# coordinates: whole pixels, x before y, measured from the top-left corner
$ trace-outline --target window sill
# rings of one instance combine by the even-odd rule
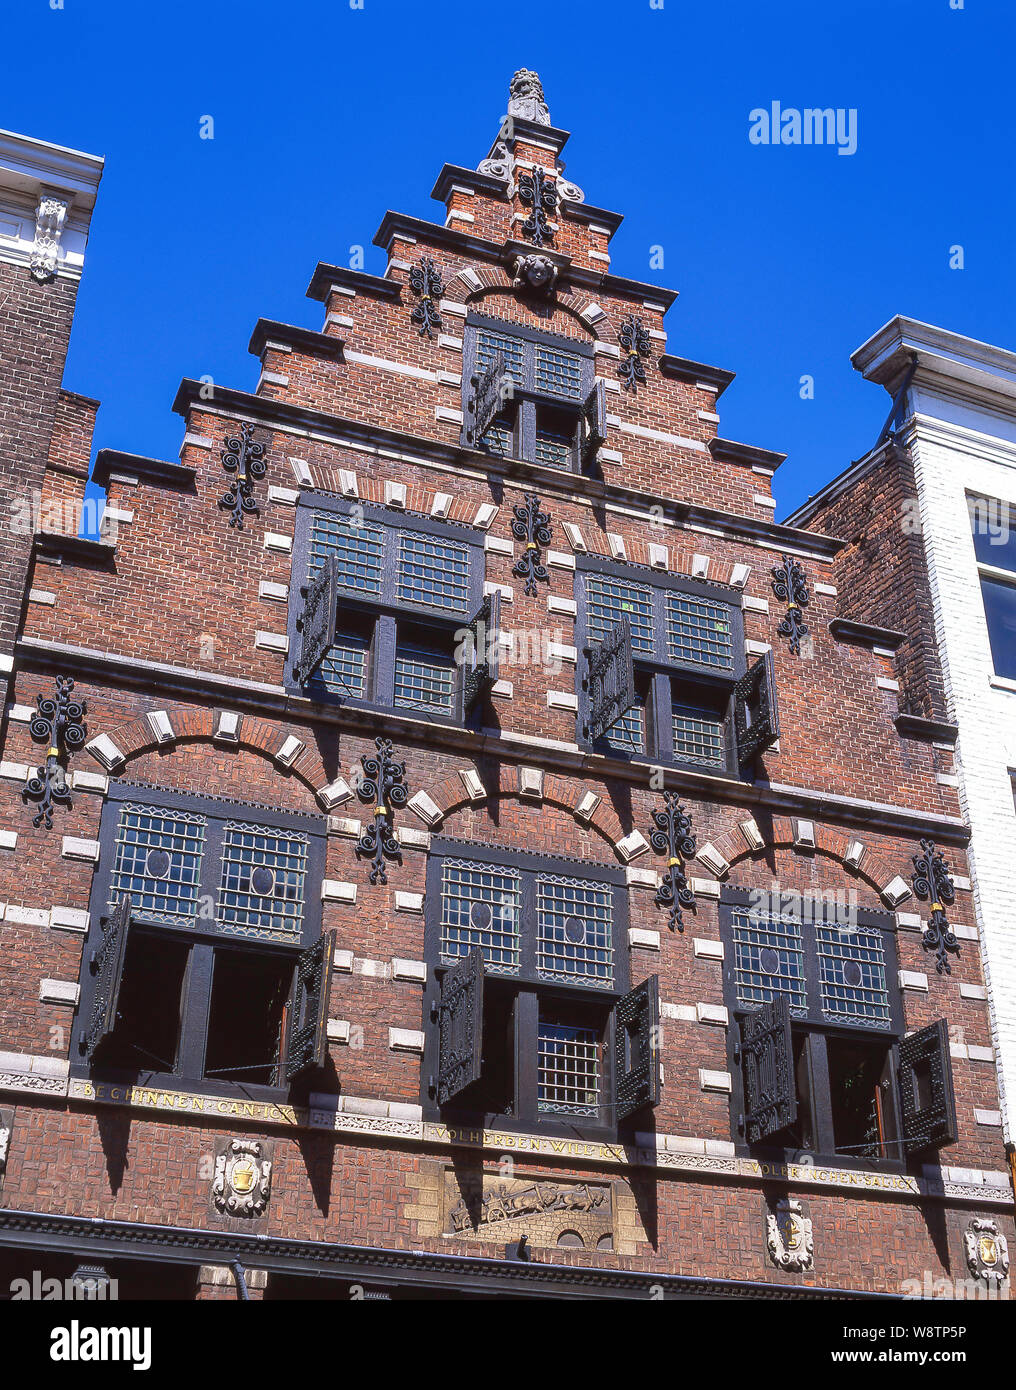
[[[989,685],[993,688],[1016,693],[1016,680],[1000,676],[993,674],[989,679]]]

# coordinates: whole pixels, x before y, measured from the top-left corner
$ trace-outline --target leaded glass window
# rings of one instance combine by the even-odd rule
[[[822,1012],[829,1018],[868,1027],[885,1028],[891,1025],[891,1016],[882,932],[848,924],[818,923],[815,928],[820,971]]]
[[[395,660],[395,688],[394,702],[396,706],[426,710],[448,715],[453,712],[455,689],[455,664],[423,650],[407,647],[398,649]]]
[[[535,461],[550,467],[567,469],[571,467],[574,445],[574,436],[565,431],[559,430],[537,423],[536,432]]]
[[[520,875],[507,868],[457,860],[445,860],[442,867],[442,908],[440,946],[442,959],[453,961],[465,956],[477,945],[482,949],[486,969],[495,974],[516,974],[520,966],[520,934],[522,891]]]
[[[537,970],[543,977],[566,981],[574,981],[608,988],[613,984],[612,893],[609,885],[557,876],[539,875],[537,879]]]
[[[652,594],[648,586],[639,585],[606,575],[590,575],[586,582],[588,635],[591,641],[601,640],[619,621],[623,616],[627,616],[631,625],[633,649],[652,653],[653,647],[653,627]]]
[[[520,386],[524,380],[525,347],[523,340],[517,337],[488,330],[480,330],[477,335],[476,357],[478,370],[482,373],[498,355],[504,359],[506,369]]]
[[[308,845],[307,835],[279,832],[239,822],[227,822],[223,829],[222,874],[218,897],[217,917],[226,934],[298,942],[302,933]]]
[[[582,396],[582,360],[580,356],[537,342],[535,349],[535,362],[534,381],[535,389],[540,392],[577,399]]]
[[[400,532],[399,568],[396,595],[400,601],[423,604],[435,608],[462,610],[468,606],[469,586],[469,551],[467,547],[427,534]]]
[[[343,587],[365,596],[380,595],[383,572],[383,527],[340,513],[319,511],[313,514],[311,525],[308,572],[314,574],[330,554],[335,554],[339,561],[339,582]]]
[[[677,592],[667,594],[667,631],[669,654],[672,660],[688,661],[716,667],[733,667],[733,648],[729,606]]]
[[[590,1116],[598,1114],[600,1084],[600,1041],[597,1031],[589,1026],[555,1022],[541,1017],[538,1030],[538,1107],[541,1111]]]
[[[778,916],[761,916],[738,910],[732,914],[735,983],[738,1002],[752,1007],[785,996],[793,1013],[803,1014],[807,1008],[802,930],[800,922],[782,919]]]
[[[703,711],[673,704],[673,742],[675,759],[689,761],[709,766],[724,767],[726,761],[724,724],[722,720]]]
[[[369,644],[367,640],[353,635],[342,634],[340,638],[323,659],[319,668],[318,679],[333,694],[361,699],[365,695]]]
[[[493,421],[483,436],[482,441],[491,452],[504,457],[511,457],[513,450],[514,431],[512,422],[504,416],[500,416]]]
[[[129,891],[134,910],[161,921],[177,925],[189,925],[197,914],[202,856],[205,844],[206,822],[203,816],[145,805],[125,804],[120,812],[111,889],[112,895]]]
[[[611,747],[624,751],[636,753],[645,752],[645,704],[637,703],[609,728],[603,739]]]

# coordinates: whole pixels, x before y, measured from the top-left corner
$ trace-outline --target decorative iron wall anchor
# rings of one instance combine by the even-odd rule
[[[409,282],[412,292],[420,297],[420,302],[412,309],[411,322],[419,326],[419,335],[433,337],[433,328],[442,328],[442,321],[437,305],[444,292],[442,276],[431,257],[422,257],[418,265],[411,268]]]
[[[515,519],[511,523],[512,533],[516,538],[525,542],[525,553],[513,567],[512,573],[516,577],[525,579],[525,593],[535,595],[538,591],[538,581],[549,581],[548,571],[541,558],[541,549],[549,544],[552,538],[551,516],[541,509],[540,499],[534,495],[528,495],[523,504],[516,504],[513,509]]]
[[[522,223],[522,233],[538,247],[553,240],[553,234],[548,222],[547,213],[555,210],[558,203],[558,194],[554,181],[548,180],[542,167],[536,166],[533,170],[520,173],[517,182],[518,196],[523,205],[531,209],[529,217]]]
[[[640,317],[633,315],[628,315],[622,320],[619,331],[619,343],[623,354],[619,364],[618,373],[624,390],[637,390],[637,384],[647,382],[642,359],[650,357],[651,343],[648,331]]]
[[[71,700],[74,683],[73,679],[57,675],[55,698],[37,696],[37,711],[30,724],[31,737],[36,741],[47,743],[47,760],[26,783],[22,793],[24,801],[33,800],[39,803],[38,813],[33,817],[33,825],[38,826],[45,820],[46,827],[51,829],[54,803],[70,804],[70,790],[66,780],[65,768],[61,760],[84,743],[87,732],[82,721],[86,710],[85,702]]]
[[[809,602],[806,576],[800,564],[790,556],[784,555],[779,566],[771,568],[772,588],[776,598],[788,604],[787,616],[778,624],[778,635],[789,638],[789,651],[800,655],[800,638],[809,634],[809,630],[803,619],[803,610]]]
[[[227,472],[236,475],[227,491],[218,502],[220,507],[231,511],[229,525],[238,529],[243,529],[245,514],[260,515],[253,493],[254,482],[264,477],[267,470],[267,462],[264,458],[265,444],[253,440],[253,426],[245,422],[241,427],[240,435],[227,437],[221,455],[222,465]]]
[[[926,950],[935,950],[937,955],[936,973],[952,973],[947,953],[959,954],[959,944],[947,918],[945,907],[952,904],[955,898],[955,889],[942,852],[937,850],[933,840],[921,839],[923,854],[912,856],[915,872],[912,878],[914,893],[922,900],[930,900],[930,915],[928,927],[924,934],[923,945]]]
[[[401,850],[394,831],[393,809],[404,806],[408,798],[408,789],[405,783],[405,763],[394,760],[392,741],[379,736],[375,741],[377,756],[363,755],[361,759],[364,775],[357,788],[357,794],[361,800],[374,805],[374,819],[363,831],[357,845],[356,854],[361,857],[371,857],[370,883],[387,883],[386,859],[401,862]]]
[[[677,792],[667,791],[664,795],[664,807],[651,813],[655,827],[650,833],[650,843],[655,851],[668,855],[664,876],[653,901],[657,907],[669,909],[668,929],[684,931],[682,908],[694,908],[695,902],[694,895],[687,882],[685,864],[696,853],[697,843],[692,831],[692,819],[682,805]]]

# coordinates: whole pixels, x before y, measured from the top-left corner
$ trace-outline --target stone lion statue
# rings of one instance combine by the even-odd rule
[[[543,88],[538,74],[530,70],[523,69],[516,72],[511,80],[508,116],[522,119],[545,125],[551,125],[549,110],[545,102]]]

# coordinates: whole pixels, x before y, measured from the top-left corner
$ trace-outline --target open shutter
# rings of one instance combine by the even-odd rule
[[[621,1121],[643,1109],[656,1105],[661,1097],[659,1054],[660,1017],[658,976],[652,975],[617,1003],[614,1010],[615,1096],[617,1121]]]
[[[440,1002],[432,1010],[432,1017],[436,1016],[439,1031],[438,1054],[438,1077],[432,1088],[440,1107],[481,1077],[482,1055],[484,972],[482,950],[476,946],[462,962],[446,971],[441,982]]]
[[[335,642],[339,586],[337,557],[333,555],[328,557],[320,571],[300,591],[305,601],[296,625],[300,634],[298,654],[293,669],[294,678],[298,684],[305,684]]]
[[[899,1068],[898,1075],[904,1147],[909,1156],[944,1147],[957,1139],[957,1121],[947,1025],[943,1019],[901,1040],[899,1047]]]
[[[745,675],[736,682],[734,689],[734,717],[736,745],[739,765],[744,768],[760,753],[776,742],[780,733],[772,652],[766,652],[749,669]]]
[[[588,714],[584,729],[585,735],[592,743],[604,735],[636,702],[630,621],[625,615],[602,641],[593,643],[585,649],[587,664],[585,683],[588,694]]]
[[[89,1061],[105,1037],[112,1033],[116,1024],[118,1001],[132,908],[131,896],[123,893],[109,904],[110,911],[101,917],[102,941],[91,956],[90,969],[97,977],[90,1015],[81,1047]]]
[[[484,598],[479,610],[469,624],[467,630],[470,635],[464,642],[464,708],[468,713],[499,679],[500,632],[501,626],[501,590],[495,590]]]
[[[606,399],[604,382],[597,381],[586,399],[582,409],[580,423],[580,443],[582,464],[586,466],[594,459],[597,452],[606,440]]]
[[[333,930],[323,934],[310,948],[300,953],[297,961],[288,1024],[285,1041],[284,1069],[285,1081],[289,1083],[325,1065],[328,1056],[327,1039],[327,1022],[336,938]]]
[[[505,358],[500,354],[495,356],[482,373],[473,375],[470,379],[472,393],[466,402],[465,439],[467,444],[475,448],[479,446],[488,428],[512,396],[515,383],[507,370]]]
[[[797,1098],[790,1016],[788,1001],[782,995],[740,1021],[740,1056],[742,1072],[744,1110],[742,1120],[746,1141],[750,1144],[761,1142],[793,1123],[797,1115]]]

